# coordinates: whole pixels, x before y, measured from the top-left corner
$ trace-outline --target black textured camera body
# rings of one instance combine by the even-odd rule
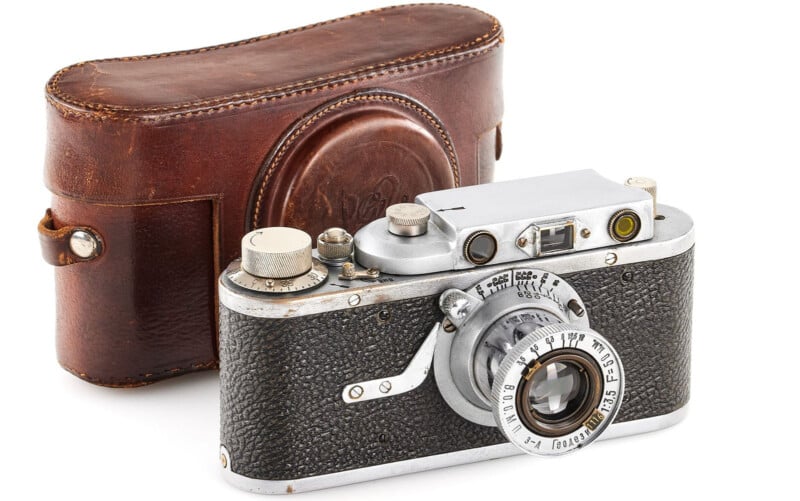
[[[444,280],[440,292],[413,298],[381,302],[301,316],[287,310],[285,318],[259,318],[220,306],[221,412],[221,445],[227,452],[226,465],[233,473],[252,479],[285,482],[290,493],[290,481],[506,443],[506,439],[497,428],[478,425],[461,417],[443,400],[431,370],[421,386],[406,393],[351,405],[342,400],[342,391],[347,384],[402,373],[434,325],[443,319],[438,303],[440,293],[449,286]],[[585,303],[592,327],[613,343],[624,362],[626,381],[624,399],[615,424],[670,414],[684,407],[689,398],[690,346],[693,273],[693,246],[669,257],[558,274],[576,290]],[[505,268],[533,265],[547,271],[547,262],[509,263]],[[450,272],[454,280],[465,272]]]

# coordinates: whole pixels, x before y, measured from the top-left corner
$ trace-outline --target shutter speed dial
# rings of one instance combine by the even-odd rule
[[[297,276],[310,270],[312,266],[311,239],[307,233],[297,229],[285,227],[270,227],[256,230],[249,233],[242,239],[242,268],[253,276],[268,278],[287,278]]]
[[[318,286],[324,282],[328,273],[324,264],[311,256],[311,238],[307,233],[297,229],[285,227],[270,227],[255,230],[245,235],[242,240],[242,259],[239,267],[232,267],[227,274],[228,278],[237,285],[255,291],[271,293],[287,293],[296,292]]]

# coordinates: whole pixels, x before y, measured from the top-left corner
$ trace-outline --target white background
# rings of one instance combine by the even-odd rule
[[[578,454],[551,461],[517,457],[379,481],[303,495],[304,499],[439,499],[584,498],[671,499],[698,491],[726,498],[789,496],[795,489],[797,437],[797,238],[798,228],[797,171],[800,163],[800,14],[794,2],[726,1],[649,2],[469,2],[497,16],[505,27],[505,151],[496,178],[505,179],[589,167],[620,181],[631,175],[647,175],[659,180],[659,200],[690,212],[697,225],[696,278],[691,405],[689,417],[676,427],[647,435],[598,443]],[[41,181],[45,140],[44,83],[58,68],[81,60],[200,47],[265,34],[383,5],[382,1],[306,2],[285,3],[173,2],[18,2],[5,7],[2,22],[2,194],[2,359],[0,490],[4,499],[236,499],[248,496],[223,482],[218,462],[218,383],[212,371],[133,390],[111,390],[86,384],[59,368],[55,360],[53,270],[41,260],[35,226],[50,201]]]

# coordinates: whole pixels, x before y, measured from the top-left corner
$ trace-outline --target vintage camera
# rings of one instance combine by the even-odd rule
[[[308,234],[292,228],[264,228],[244,236],[242,261],[234,261],[220,277],[221,458],[226,478],[240,488],[263,493],[297,492],[521,453],[550,456],[574,452],[595,440],[651,431],[672,425],[682,418],[688,401],[693,264],[693,222],[680,210],[655,203],[654,182],[635,177],[622,186],[591,171],[576,172],[434,192],[418,196],[415,203],[390,206],[385,217],[366,225],[353,238],[340,228],[321,234],[314,254]]]

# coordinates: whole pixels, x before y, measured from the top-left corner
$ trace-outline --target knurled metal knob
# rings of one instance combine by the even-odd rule
[[[653,214],[656,215],[656,206],[657,186],[656,181],[650,178],[644,177],[632,177],[625,180],[625,185],[641,189],[647,192],[652,196],[653,202]]]
[[[388,220],[388,229],[390,233],[400,236],[418,236],[426,233],[430,216],[430,210],[424,206],[412,203],[400,203],[389,206],[386,210],[386,216]]]
[[[311,237],[305,232],[294,228],[284,227],[270,227],[256,230],[245,235],[242,240],[242,268],[249,274],[265,278],[289,278],[305,273],[312,268]]]
[[[325,262],[332,262],[334,263],[346,261],[351,255],[353,251],[353,238],[346,230],[336,227],[326,229],[323,233],[318,236],[317,243],[317,248],[320,258]]]

